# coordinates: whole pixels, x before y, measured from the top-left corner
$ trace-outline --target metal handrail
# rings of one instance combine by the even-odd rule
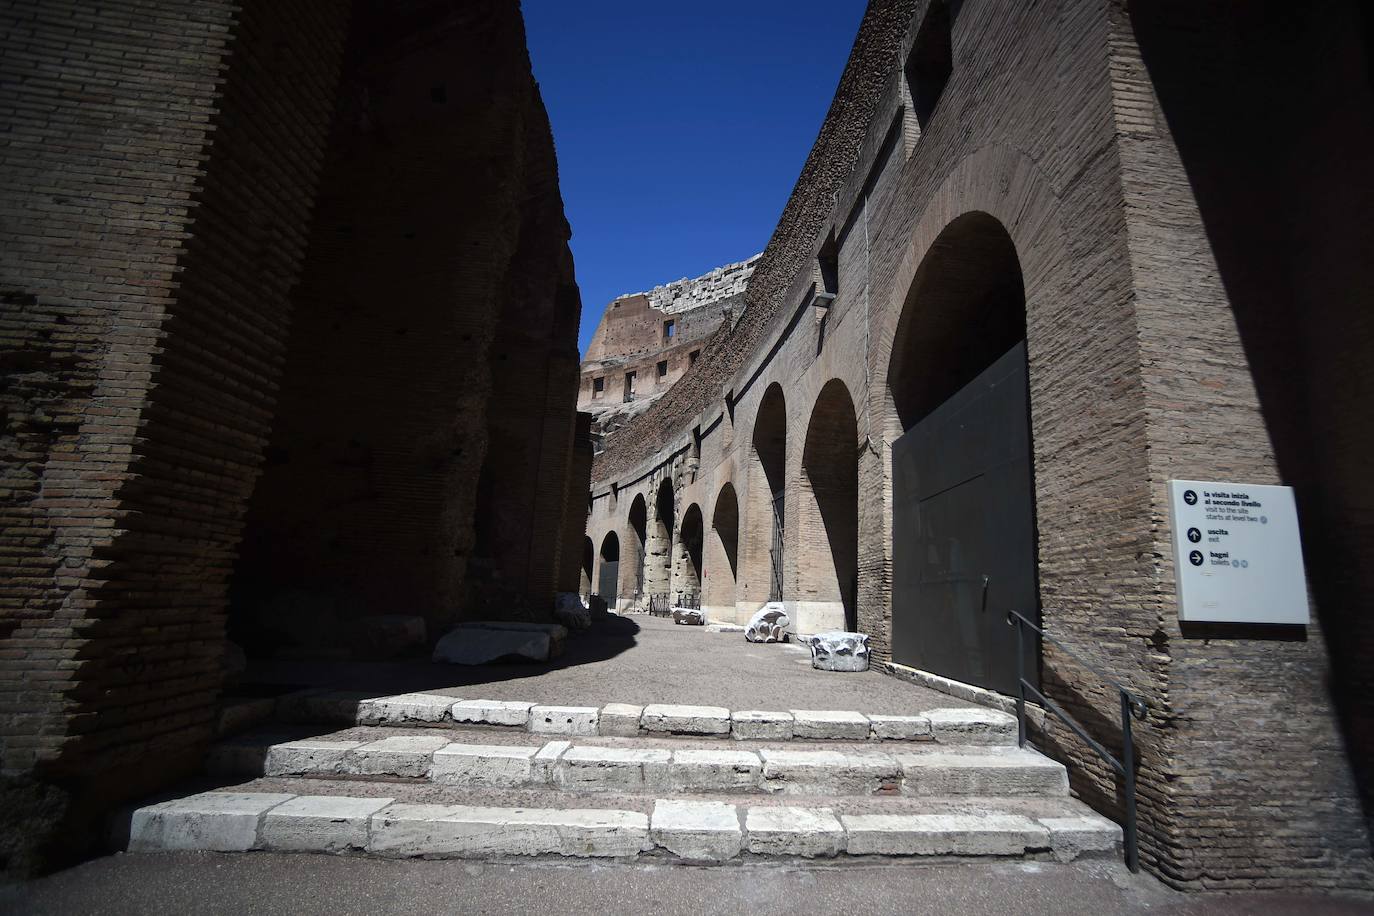
[[[1131,717],[1144,720],[1148,710],[1147,704],[1117,681],[1104,673],[1018,612],[1011,610],[1007,616],[1008,625],[1016,627],[1018,688],[1017,710],[1019,746],[1024,747],[1026,739],[1025,701],[1027,691],[1082,739],[1094,752],[1123,776],[1125,784],[1126,821],[1124,833],[1126,863],[1132,874],[1139,871],[1135,761]],[[1024,627],[1028,628],[1057,647],[1076,662],[1115,688],[1119,692],[1123,740],[1122,759],[1118,759],[1088,734],[1084,728],[1057,704],[1026,680],[1024,668]]]

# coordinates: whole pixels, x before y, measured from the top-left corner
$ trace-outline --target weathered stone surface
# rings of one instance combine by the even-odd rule
[[[346,637],[355,658],[388,659],[416,652],[422,649],[427,643],[427,631],[425,619],[421,616],[411,615],[376,615],[363,617],[350,621],[346,626]]]
[[[358,724],[358,711],[361,703],[375,697],[358,691],[310,689],[289,694],[278,698],[276,705],[276,717],[283,722],[350,725]]]
[[[947,744],[978,745],[1004,745],[1016,743],[1017,726],[1015,717],[1004,712],[978,707],[963,708],[946,708],[930,710],[922,714],[931,724],[931,733],[935,741]]]
[[[597,735],[599,712],[597,707],[549,706],[536,706],[530,709],[529,729],[533,732],[543,734],[586,735]]]
[[[753,854],[812,857],[832,857],[845,850],[845,834],[841,823],[830,808],[775,807],[749,807],[746,814],[747,849]]]
[[[423,777],[428,776],[434,752],[450,743],[448,739],[439,735],[427,736],[395,736],[368,743],[349,752],[347,765],[349,772],[361,775],[373,775]]]
[[[641,719],[641,727],[645,732],[696,735],[721,735],[729,733],[731,725],[731,715],[729,710],[722,707],[661,704],[651,704],[645,707]]]
[[[616,791],[639,792],[652,785],[662,785],[665,781],[665,773],[671,760],[671,752],[666,750],[592,747],[574,747],[564,752],[555,769],[555,781],[566,788],[588,791]]]
[[[632,704],[612,703],[601,708],[598,725],[599,734],[606,736],[633,737],[640,733],[640,725],[644,707]]]
[[[650,822],[650,834],[654,842],[683,859],[703,861],[723,861],[736,857],[741,851],[743,836],[738,813],[735,807],[726,803],[702,801],[656,800]]]
[[[743,710],[731,712],[731,734],[733,738],[743,740],[751,739],[764,740],[791,740],[794,734],[794,718],[790,712],[774,711]]]
[[[870,728],[870,737],[879,740],[911,740],[931,737],[930,720],[923,716],[908,716],[869,714]]]
[[[865,634],[839,631],[830,631],[809,636],[806,641],[810,648],[812,656],[812,667],[819,670],[843,672],[856,672],[869,670],[869,636]]]
[[[672,751],[672,762],[668,769],[668,788],[674,791],[742,791],[756,789],[761,781],[762,763],[757,754],[749,751],[684,748]]]
[[[481,665],[508,659],[523,659],[535,661],[547,661],[551,656],[551,641],[548,633],[500,629],[458,628],[445,635],[436,645],[432,657],[432,661],[464,665]]]
[[[570,630],[585,630],[590,628],[592,623],[592,616],[589,607],[583,603],[580,596],[573,592],[560,592],[555,595],[554,615],[558,622]]]
[[[439,723],[449,718],[449,711],[456,698],[451,696],[445,696],[421,693],[407,694],[366,699],[359,702],[357,708],[357,722],[362,725],[410,725]]]
[[[468,745],[454,743],[434,751],[429,778],[439,784],[478,787],[513,788],[528,786],[536,781],[534,759],[540,748],[523,746],[495,745]]]
[[[129,851],[192,850],[223,851],[245,851],[257,848],[259,822],[262,815],[294,797],[290,794],[207,792],[137,809],[131,817]]]
[[[316,739],[305,739],[271,745],[267,750],[263,775],[273,776],[297,774],[339,774],[349,772],[349,753],[365,744],[360,741],[335,741]]]
[[[1068,862],[1086,854],[1116,852],[1121,846],[1123,834],[1122,828],[1104,817],[1096,815],[1062,817],[1041,817],[1036,820],[1049,831],[1050,848],[1057,861]]]
[[[1046,848],[1049,844],[1048,830],[1025,816],[990,813],[984,814],[873,815],[844,815],[841,819],[847,834],[847,851],[852,855],[874,854],[889,855],[1019,855],[1029,848]]]
[[[765,605],[752,616],[745,629],[745,638],[750,642],[784,642],[789,640],[788,630],[790,620],[781,603],[774,602]]]
[[[454,722],[520,727],[524,727],[528,725],[533,704],[513,701],[483,700],[465,700],[451,705],[450,714]]]
[[[696,626],[705,626],[705,616],[701,610],[689,608],[675,607],[672,612],[673,619],[676,624]]]
[[[900,786],[900,767],[892,755],[876,752],[857,753],[834,750],[798,750],[763,748],[759,753],[764,763],[762,788],[768,792],[787,794],[820,795],[852,795],[897,794]]]
[[[265,849],[332,853],[366,848],[369,823],[372,816],[394,801],[390,798],[360,798],[341,796],[297,796],[268,811],[262,820],[261,845]]]
[[[985,748],[983,753],[964,753],[940,751],[895,755],[902,771],[902,794],[925,796],[976,795],[993,796],[1047,796],[1066,795],[1068,790],[1067,775],[1063,765],[1032,751],[1013,748]]]
[[[798,738],[866,740],[869,736],[871,726],[868,717],[853,711],[821,710],[791,710],[794,720],[793,734]]]
[[[714,623],[705,625],[705,631],[712,633],[741,633],[745,632],[746,627],[735,624],[728,624]]]
[[[613,810],[554,810],[407,804],[393,804],[372,818],[369,851],[383,856],[478,857],[554,854],[581,857],[608,857],[633,856],[652,848],[647,814]]]

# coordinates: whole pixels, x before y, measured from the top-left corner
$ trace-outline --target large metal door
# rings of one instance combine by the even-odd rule
[[[598,593],[607,603],[611,607],[615,607],[615,602],[618,597],[618,580],[619,564],[618,560],[607,560],[603,558],[598,581]]]
[[[893,658],[897,662],[1007,693],[1017,692],[1016,633],[1006,622],[1006,611],[1014,609],[1038,623],[1039,615],[1026,353],[1023,341],[908,431],[893,444]],[[1025,676],[1034,684],[1039,680],[1035,641],[1027,640]]]
[[[769,601],[781,601],[783,597],[783,554],[784,534],[783,523],[784,501],[784,491],[779,491],[771,495],[772,539],[770,549],[770,584]]]

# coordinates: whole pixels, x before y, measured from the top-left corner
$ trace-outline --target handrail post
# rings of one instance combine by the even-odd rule
[[[1016,641],[1018,685],[1017,713],[1018,727],[1018,747],[1024,747],[1026,739],[1024,656],[1024,639],[1022,622],[1019,616],[1013,618],[1017,637]]]
[[[1121,705],[1123,744],[1123,757],[1124,785],[1126,807],[1125,842],[1126,864],[1131,873],[1139,873],[1139,861],[1137,827],[1136,780],[1132,728],[1132,706],[1129,694],[1123,689],[1119,688]]]

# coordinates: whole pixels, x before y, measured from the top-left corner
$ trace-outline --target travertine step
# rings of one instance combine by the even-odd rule
[[[777,741],[797,740],[896,741],[999,745],[1015,744],[1017,731],[1015,718],[1003,712],[979,707],[940,708],[904,715],[869,714],[846,710],[732,710],[722,707],[616,703],[599,706],[555,705],[482,699],[464,699],[442,694],[416,693],[377,697],[342,691],[310,690],[282,697],[276,703],[276,716],[281,722],[392,727],[487,727],[548,735],[579,736],[685,736]]]
[[[830,796],[906,795],[911,796],[991,795],[996,796],[1054,796],[1068,793],[1064,766],[1028,749],[994,746],[907,745],[893,751],[859,743],[839,746],[755,743],[724,748],[708,742],[632,739],[616,741],[560,740],[526,743],[480,743],[481,732],[446,733],[422,730],[401,734],[378,728],[356,728],[334,734],[296,740],[242,739],[222,745],[211,755],[212,771],[222,775],[393,778],[422,780],[441,785],[477,788],[546,788],[566,792],[680,793],[685,792],[790,794]]]
[[[259,849],[366,854],[393,857],[494,858],[540,856],[632,858],[647,855],[692,861],[721,862],[747,857],[782,857],[1049,856],[1065,861],[1084,855],[1110,854],[1119,847],[1120,829],[1069,798],[1047,801],[989,800],[978,807],[944,800],[921,801],[928,810],[912,809],[913,799],[884,800],[853,811],[812,798],[804,804],[753,804],[702,798],[633,799],[626,807],[524,806],[419,802],[402,798],[283,792],[214,791],[138,808],[130,818],[126,840],[131,853],[176,850],[250,851]]]

